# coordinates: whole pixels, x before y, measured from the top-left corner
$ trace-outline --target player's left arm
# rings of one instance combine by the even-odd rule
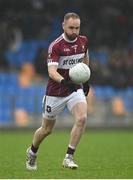
[[[89,81],[88,81],[84,83],[83,84],[83,89],[85,96],[87,96],[89,92],[90,88]],[[89,56],[88,49],[85,54],[83,62],[87,65],[89,66]]]
[[[88,65],[89,65],[89,54],[88,49],[85,54],[83,62]]]

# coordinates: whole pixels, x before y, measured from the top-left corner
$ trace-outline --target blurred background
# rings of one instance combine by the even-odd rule
[[[42,118],[41,116],[42,108],[42,98],[45,93],[45,89],[48,77],[46,60],[47,58],[47,49],[50,43],[62,33],[62,29],[61,24],[65,13],[73,11],[79,14],[81,18],[81,34],[86,35],[89,39],[89,50],[91,74],[90,85],[91,83],[91,88],[88,98],[87,96],[88,106],[88,119],[87,126],[91,128],[133,128],[133,0],[128,0],[124,1],[120,0],[39,0],[25,0],[21,1],[15,0],[0,0],[0,128],[27,128],[40,126]],[[61,113],[57,122],[57,127],[69,127],[73,122],[67,108]]]

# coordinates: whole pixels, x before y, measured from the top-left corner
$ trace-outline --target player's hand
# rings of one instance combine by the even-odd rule
[[[71,81],[68,77],[67,79],[63,79],[61,80],[61,84],[65,85],[67,88],[68,86],[68,88],[70,92],[71,93],[75,91],[77,91],[76,87],[73,81]]]
[[[89,92],[90,88],[89,81],[88,81],[84,83],[83,84],[83,89],[85,96],[87,96]]]

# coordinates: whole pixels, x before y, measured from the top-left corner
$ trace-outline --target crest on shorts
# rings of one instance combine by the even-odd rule
[[[51,111],[51,106],[47,105],[46,110],[49,114]]]

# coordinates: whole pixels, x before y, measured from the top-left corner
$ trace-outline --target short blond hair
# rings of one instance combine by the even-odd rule
[[[76,19],[80,19],[79,15],[75,13],[71,12],[72,13],[66,13],[64,17],[64,21],[65,21],[71,18]]]

